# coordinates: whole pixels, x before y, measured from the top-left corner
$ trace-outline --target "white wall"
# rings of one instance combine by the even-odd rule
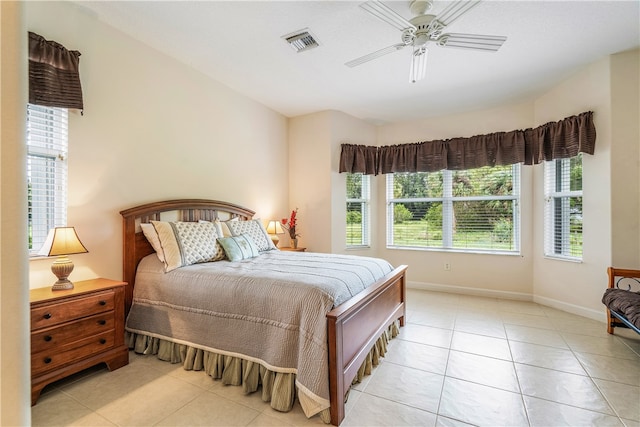
[[[331,112],[327,111],[297,117],[289,120],[288,138],[290,147],[288,153],[290,206],[282,217],[288,217],[292,209],[298,208],[298,225],[295,230],[301,234],[298,246],[307,247],[308,251],[321,252],[330,252],[331,246],[331,209],[330,146]],[[281,239],[281,245],[288,246],[288,234]]]
[[[583,157],[583,260],[580,264],[543,258],[542,233],[537,231],[534,247],[534,292],[536,301],[566,310],[595,318],[603,318],[602,294],[606,286],[606,267],[614,264],[630,268],[638,268],[638,220],[639,216],[638,195],[638,162],[639,158],[638,117],[638,50],[601,59],[558,85],[535,102],[536,122],[543,123],[589,110],[593,111],[597,135],[595,155]],[[537,168],[535,176],[534,230],[542,230],[543,201],[542,168]]]
[[[75,281],[98,276],[120,279],[122,272],[121,249],[122,229],[119,211],[143,203],[174,198],[204,198],[228,201],[256,210],[256,217],[265,219],[285,217],[288,208],[287,121],[285,117],[106,25],[77,5],[64,2],[25,2],[26,28],[69,48],[81,51],[80,68],[85,104],[84,115],[70,113],[69,158],[69,197],[68,224],[75,226],[89,253],[72,256],[76,267],[70,278]],[[49,270],[50,260],[31,261],[30,276],[31,287],[49,286],[54,278]]]
[[[619,267],[640,268],[640,217],[639,213],[640,198],[640,49],[611,56],[611,138],[612,142],[611,153],[611,187],[612,225],[612,265]]]
[[[290,197],[292,208],[299,207],[301,245],[312,251],[321,252],[344,253],[346,249],[346,216],[345,212],[346,182],[344,174],[338,174],[341,143],[375,145],[375,126],[341,112],[335,111],[324,111],[289,119],[289,143]],[[365,249],[351,252],[366,255],[375,255],[374,249]]]
[[[0,111],[0,185],[2,189],[0,196],[0,403],[0,425],[7,426],[30,425],[29,317],[28,301],[27,244],[25,237],[26,225],[26,154],[24,140],[27,65],[26,34],[20,18],[22,6],[21,2],[0,2]]]

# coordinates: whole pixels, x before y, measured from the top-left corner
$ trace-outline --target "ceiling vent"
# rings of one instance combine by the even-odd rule
[[[319,46],[319,44],[310,32],[305,27],[305,29],[297,31],[293,33],[286,35],[282,37],[295,51],[299,53]]]

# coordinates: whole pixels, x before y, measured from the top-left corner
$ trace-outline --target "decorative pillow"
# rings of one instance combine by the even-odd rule
[[[227,224],[227,223],[232,221],[235,222],[239,220],[236,218],[233,219],[228,221],[220,221],[217,217],[214,221],[214,225],[215,225],[219,236],[222,237],[230,237],[233,235],[230,230]]]
[[[157,233],[153,225],[149,223],[141,223],[141,228],[143,233],[155,251],[157,256],[160,261],[164,263],[164,256],[161,244]]]
[[[248,234],[241,234],[243,235],[223,238],[218,238],[218,241],[224,249],[227,257],[230,261],[237,261],[255,257],[260,255],[256,245]]]
[[[252,239],[260,252],[275,250],[276,248],[267,232],[266,231],[260,219],[253,219],[255,220],[241,221],[230,221],[226,222],[233,236],[238,236],[242,234],[248,234]]]
[[[224,251],[217,241],[218,236],[214,224],[210,222],[173,222],[151,221],[156,231],[161,244],[164,257],[165,273],[180,267],[198,263],[215,261],[223,259],[225,255]]]

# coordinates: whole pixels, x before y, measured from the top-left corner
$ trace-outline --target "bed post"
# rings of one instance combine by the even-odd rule
[[[134,282],[135,278],[135,272],[137,265],[135,257],[135,217],[123,217],[123,280],[128,284],[125,288],[125,318],[129,311],[132,303]]]
[[[379,338],[394,321],[399,320],[402,327],[405,323],[406,307],[406,272],[407,266],[403,264],[379,280],[379,284],[368,288],[356,297],[335,308],[327,314],[329,358],[329,376],[331,424],[338,426],[345,417],[345,396],[360,367]]]

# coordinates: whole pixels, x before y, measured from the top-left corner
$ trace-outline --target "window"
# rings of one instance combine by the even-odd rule
[[[68,110],[64,108],[58,108],[29,104],[27,108],[27,168],[28,190],[28,228],[29,250],[31,255],[35,255],[44,242],[49,230],[55,226],[66,226],[67,192],[67,178]]]
[[[520,253],[520,226],[519,205],[520,183],[520,165],[509,165],[458,171],[443,170],[438,172],[398,173],[387,175],[387,247],[440,249],[470,252]]]
[[[582,186],[582,155],[580,154],[572,158],[566,159],[558,159],[544,163],[545,185],[545,223],[544,227],[545,241],[544,247],[546,256],[566,259],[581,260],[583,252],[582,217],[583,213]]]
[[[346,211],[346,220],[347,224],[346,231],[346,241],[347,247],[369,246],[369,236],[370,176],[359,173],[348,173],[346,177],[347,188]]]

